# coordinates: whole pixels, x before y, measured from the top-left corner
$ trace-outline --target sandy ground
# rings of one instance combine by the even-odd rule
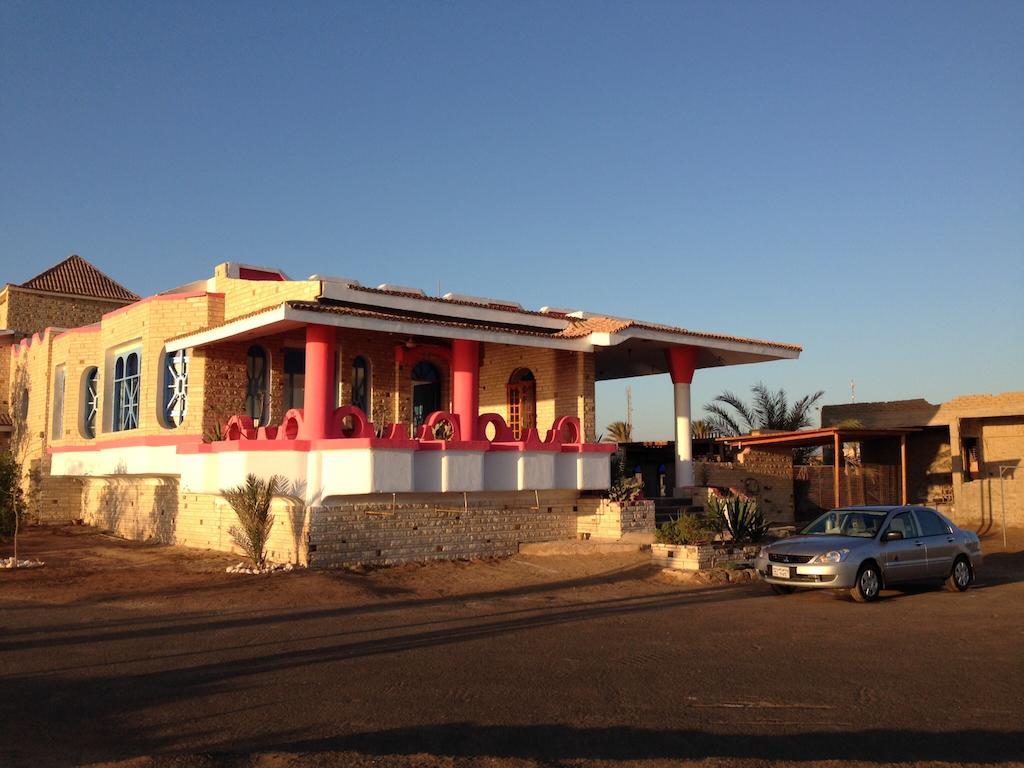
[[[976,588],[962,595],[922,588],[887,592],[877,605],[861,606],[817,592],[776,599],[761,585],[695,585],[662,576],[643,555],[514,558],[357,571],[303,572],[259,577],[224,574],[236,557],[118,540],[85,528],[31,529],[20,554],[48,562],[40,571],[0,572],[0,767],[55,765],[192,766],[563,766],[964,765],[1023,764],[1024,746],[1024,532],[1013,532],[1008,551],[1001,552],[1001,536],[985,538],[987,561]]]

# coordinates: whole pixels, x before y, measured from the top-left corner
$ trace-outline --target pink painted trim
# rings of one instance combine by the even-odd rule
[[[187,445],[202,441],[202,437],[198,435],[170,435],[166,436],[145,436],[106,440],[97,440],[86,444],[53,446],[48,447],[48,453],[91,452],[102,450],[135,447],[159,447]]]
[[[101,331],[101,327],[98,323],[94,325],[84,326],[67,329],[57,335],[54,339],[55,341],[69,335],[84,333],[97,333]]]
[[[220,441],[209,444],[213,453],[230,453],[242,451],[301,451],[306,452],[310,450],[310,440],[290,439],[258,440],[241,439],[232,441]]]
[[[486,452],[489,448],[491,444],[486,440],[464,441],[449,441],[438,440],[434,441],[419,441],[419,450],[432,451],[467,451]]]
[[[238,271],[239,279],[254,281],[285,281],[285,277],[282,273],[275,271],[240,266]]]
[[[312,449],[317,450],[377,449],[385,449],[414,451],[420,449],[420,444],[411,439],[391,439],[372,437],[354,437],[352,438],[330,438],[312,441]]]
[[[116,309],[102,315],[100,319],[104,320],[116,316],[144,304],[155,301],[171,301],[205,297],[214,298],[225,298],[225,293],[214,292],[198,291],[178,294],[160,294],[147,297],[128,305]]]
[[[490,443],[490,450],[497,452],[557,452],[561,450],[562,446],[555,444],[540,443],[510,442],[499,442],[495,441]]]

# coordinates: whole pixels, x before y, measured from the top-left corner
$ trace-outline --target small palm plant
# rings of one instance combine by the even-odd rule
[[[249,473],[245,483],[234,488],[222,490],[222,494],[237,515],[239,522],[239,526],[232,526],[229,531],[234,541],[252,561],[256,569],[262,570],[266,563],[266,546],[272,530],[274,518],[270,511],[273,498],[280,490],[283,480],[279,475],[273,475],[265,481]]]
[[[770,526],[759,508],[755,499],[740,495],[730,495],[723,497],[717,494],[711,494],[708,498],[708,510],[709,516],[720,530],[728,533],[736,544],[761,541],[767,533]]]

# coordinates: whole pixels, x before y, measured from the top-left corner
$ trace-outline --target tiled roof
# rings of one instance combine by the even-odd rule
[[[559,332],[542,330],[531,327],[505,323],[496,323],[478,322],[446,317],[395,312],[382,308],[378,309],[360,308],[326,304],[313,301],[290,301],[286,303],[294,309],[340,315],[362,317],[400,322],[411,322],[437,326],[504,332],[532,336],[554,338],[563,338]]]
[[[547,331],[527,326],[502,323],[476,322],[423,314],[407,314],[382,308],[376,309],[328,304],[315,301],[293,301],[284,302],[293,309],[330,314],[361,317],[400,322],[410,322],[438,326],[502,332],[538,337],[561,339],[581,339],[595,332],[616,332],[629,328],[645,329],[693,337],[724,341],[758,344],[777,348],[802,351],[800,346],[776,342],[703,332],[663,325],[643,323],[625,319],[593,316],[583,319],[567,318],[569,325],[561,331]],[[177,336],[168,341],[173,341],[217,328],[236,321],[276,310],[279,304],[254,311],[202,329]]]
[[[68,294],[126,302],[138,301],[140,297],[104,274],[86,260],[77,255],[72,255],[61,262],[20,285],[20,287],[55,293]]]

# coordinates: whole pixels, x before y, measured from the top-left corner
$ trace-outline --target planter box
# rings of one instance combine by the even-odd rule
[[[731,554],[723,548],[712,544],[686,545],[652,544],[652,561],[664,568],[692,571],[707,570],[727,564],[751,562],[756,555],[759,546],[750,546],[739,548]]]

